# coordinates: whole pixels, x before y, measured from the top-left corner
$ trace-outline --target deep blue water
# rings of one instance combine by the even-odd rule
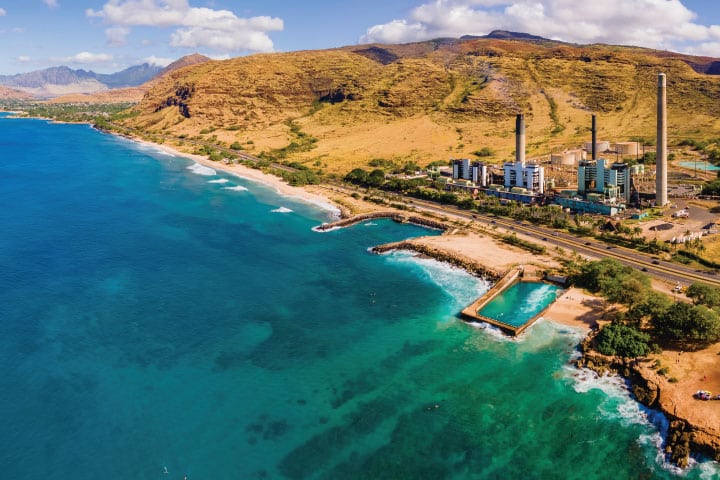
[[[493,330],[475,328],[458,321],[456,312],[488,287],[484,282],[441,264],[401,253],[379,256],[368,253],[368,246],[436,232],[383,220],[322,234],[311,230],[330,213],[278,195],[258,184],[193,166],[191,162],[77,125],[50,125],[43,121],[0,118],[0,393],[0,470],[6,479],[238,479],[267,478],[665,478],[673,475],[658,457],[657,430],[616,380],[595,378],[568,366],[580,333],[540,321],[518,341],[510,341]],[[690,470],[687,479],[714,471],[711,463]]]

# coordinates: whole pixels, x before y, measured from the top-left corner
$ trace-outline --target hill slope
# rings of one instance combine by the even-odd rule
[[[589,140],[590,113],[597,113],[600,138],[621,142],[633,137],[654,138],[657,72],[667,73],[670,141],[688,136],[718,136],[720,125],[717,117],[720,77],[704,74],[716,70],[717,59],[689,56],[632,47],[565,44],[531,36],[519,39],[510,32],[496,32],[484,38],[444,39],[401,45],[361,45],[332,50],[253,55],[224,61],[212,61],[175,71],[158,80],[125,122],[131,126],[159,133],[216,139],[227,144],[238,142],[253,154],[287,146],[291,159],[322,166],[327,171],[343,172],[377,157],[422,163],[470,155],[485,146],[496,152],[491,161],[510,159],[514,148],[513,116],[521,111],[526,114],[529,157]]]

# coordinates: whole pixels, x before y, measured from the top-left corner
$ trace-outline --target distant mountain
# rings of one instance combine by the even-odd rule
[[[150,88],[158,81],[178,69],[210,61],[208,57],[198,54],[192,54],[183,57],[165,67],[139,86],[105,89],[100,91],[82,92],[70,92],[55,97],[50,100],[51,103],[116,103],[139,102]],[[148,65],[144,64],[136,67],[132,67],[112,75],[118,78],[147,75],[147,69],[142,68]],[[117,80],[109,82],[105,80],[105,85],[111,86],[112,82],[117,84]]]
[[[75,70],[65,66],[54,67],[16,75],[0,75],[0,85],[23,91],[36,97],[54,97],[60,95],[74,93],[93,93],[115,88],[138,86],[150,80],[159,74],[164,68],[144,63],[113,74],[99,74],[81,69]]]
[[[139,86],[155,77],[165,69],[156,65],[151,65],[148,63],[143,63],[145,64],[130,67],[122,71],[112,74],[96,74],[95,78],[106,85],[109,89]]]

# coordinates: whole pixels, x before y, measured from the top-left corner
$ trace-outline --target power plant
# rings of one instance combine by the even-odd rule
[[[619,154],[639,156],[639,142],[616,143],[615,151],[610,151],[610,142],[597,140],[598,131],[596,114],[591,115],[591,142],[584,142],[584,150],[568,150],[550,157],[549,165],[559,165],[561,171],[565,165],[577,167],[575,175],[577,186],[565,175],[562,185],[570,187],[564,190],[555,190],[555,178],[551,178],[546,182],[545,169],[537,159],[526,162],[526,137],[525,114],[518,113],[515,122],[515,160],[503,162],[501,175],[492,165],[467,159],[452,160],[452,179],[446,182],[446,188],[474,192],[482,191],[486,194],[513,201],[542,204],[555,203],[575,211],[608,215],[614,215],[622,211],[629,205],[638,205],[642,199],[652,200],[652,188],[641,189],[645,171],[643,163],[631,166],[620,158]],[[662,207],[668,203],[667,162],[666,77],[664,73],[659,73],[657,99],[657,136],[655,205]],[[609,152],[617,157],[614,162],[604,156]],[[555,191],[546,196],[546,189]],[[591,155],[586,161],[586,153]]]

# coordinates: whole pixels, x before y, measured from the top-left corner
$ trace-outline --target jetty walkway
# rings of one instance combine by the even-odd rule
[[[416,215],[408,215],[396,212],[389,211],[381,212],[383,211],[357,215],[332,222],[323,224],[314,228],[317,231],[326,231],[331,229],[348,227],[368,220],[384,218],[388,218],[399,223],[410,223],[444,231],[449,229],[448,225]]]

